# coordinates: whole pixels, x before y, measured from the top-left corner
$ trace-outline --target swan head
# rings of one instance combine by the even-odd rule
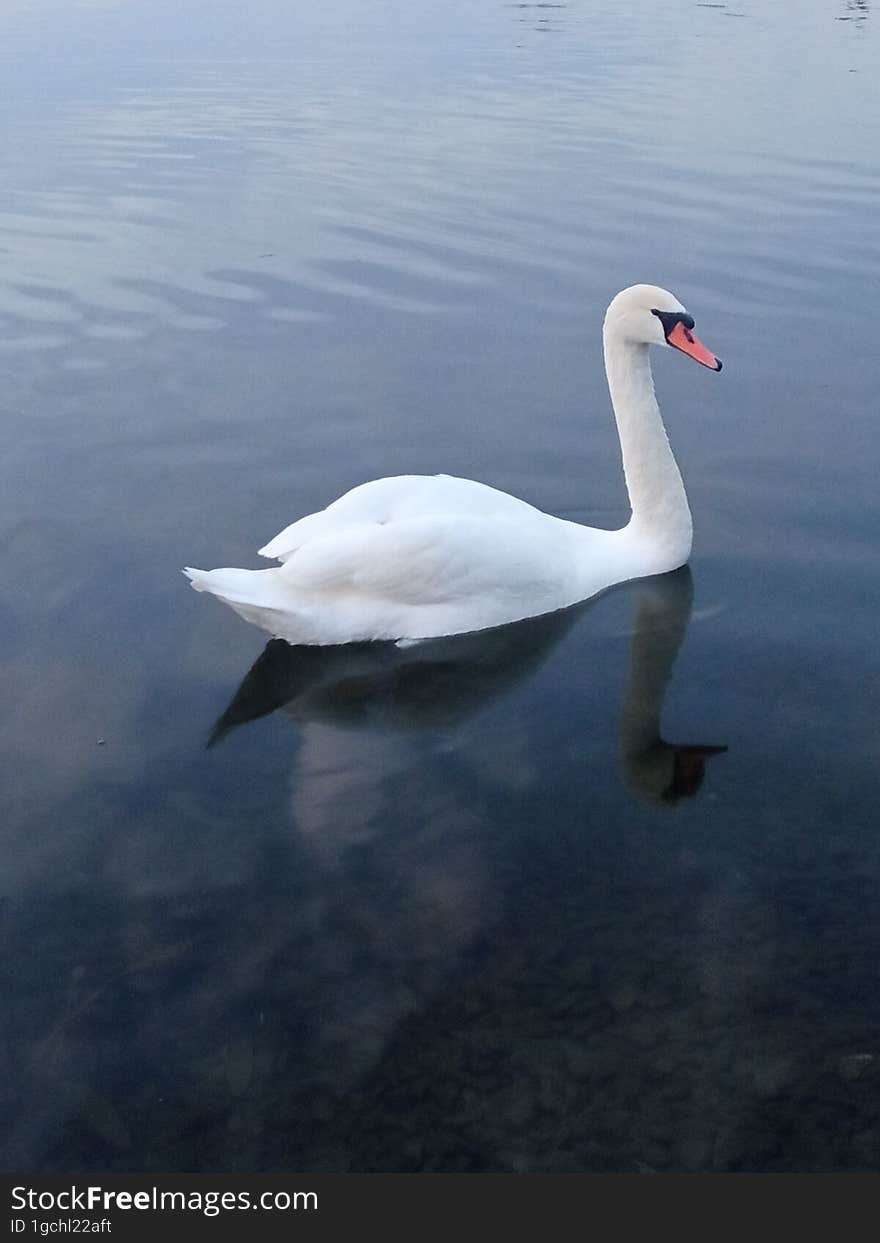
[[[605,339],[614,339],[635,345],[656,345],[669,346],[683,352],[711,370],[721,371],[722,362],[702,344],[694,333],[694,319],[674,295],[659,286],[641,284],[626,288],[616,295],[607,309],[604,325]]]

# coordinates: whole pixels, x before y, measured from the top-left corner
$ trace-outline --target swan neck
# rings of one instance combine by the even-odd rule
[[[670,446],[655,395],[648,345],[622,339],[606,324],[604,335],[605,364],[611,399],[619,435],[624,473],[632,512],[630,528],[646,538],[669,545],[675,564],[680,564],[689,557],[692,532],[692,520],[682,479]]]

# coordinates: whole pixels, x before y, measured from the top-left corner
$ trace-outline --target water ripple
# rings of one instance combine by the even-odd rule
[[[57,345],[61,337],[36,333],[28,326],[51,322],[98,341],[114,338],[95,318],[115,314],[159,319],[175,332],[219,331],[247,303],[260,318],[307,323],[338,315],[347,301],[402,315],[474,314],[492,289],[507,288],[515,298],[527,273],[533,300],[549,311],[571,308],[583,279],[602,284],[613,252],[656,253],[705,287],[733,263],[740,275],[739,307],[814,295],[830,274],[877,274],[877,226],[865,217],[880,187],[878,170],[819,153],[763,153],[753,145],[728,145],[723,161],[683,140],[678,124],[680,94],[662,67],[682,32],[672,23],[664,31],[668,45],[628,38],[609,11],[596,18],[600,57],[585,43],[579,14],[559,9],[563,24],[552,81],[531,60],[502,75],[496,65],[434,92],[376,90],[368,74],[328,88],[322,62],[301,65],[295,82],[287,75],[288,60],[175,60],[163,90],[125,87],[103,102],[75,101],[63,116],[63,183],[17,194],[15,207],[0,200],[0,235],[10,258],[0,285],[0,308],[9,340]],[[123,324],[115,340],[138,340],[143,326]]]

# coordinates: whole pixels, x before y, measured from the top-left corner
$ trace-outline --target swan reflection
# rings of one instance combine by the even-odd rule
[[[564,610],[485,631],[428,640],[407,647],[388,642],[340,645],[333,647],[292,646],[279,639],[270,640],[212,730],[208,745],[215,745],[238,726],[280,709],[302,726],[324,725],[339,730],[395,732],[449,731],[536,673],[577,620],[598,603],[592,600]],[[660,735],[660,718],[667,684],[690,619],[693,592],[691,571],[687,568],[628,586],[636,600],[627,681],[620,712],[619,753],[624,782],[629,790],[647,802],[672,802],[695,794],[703,782],[706,760],[726,750],[725,745],[668,743]]]
[[[281,708],[300,727],[291,780],[290,819],[304,857],[299,872],[303,889],[296,909],[310,1006],[300,1058],[302,1084],[336,1100],[380,1062],[404,1019],[417,1013],[455,976],[464,955],[497,922],[504,895],[495,878],[489,842],[502,815],[482,794],[487,783],[501,789],[528,773],[528,731],[513,722],[493,757],[491,740],[454,751],[438,742],[536,671],[578,619],[583,606],[492,631],[426,641],[406,648],[384,643],[323,647],[292,647],[279,640],[270,641],[215,726],[209,742],[214,746],[238,726]]]
[[[300,988],[312,1000],[299,1058],[302,1076],[314,1072],[314,1089],[338,1098],[383,1062],[403,1021],[420,1013],[458,976],[464,959],[483,939],[493,940],[504,921],[506,867],[515,867],[525,825],[543,821],[553,828],[554,782],[541,767],[540,720],[517,693],[598,603],[592,600],[572,609],[479,633],[426,641],[406,648],[387,643],[317,648],[270,641],[215,726],[210,741],[215,746],[244,724],[281,708],[297,725],[288,810],[300,858],[296,918],[302,922],[297,959],[307,964]],[[666,686],[691,614],[691,573],[686,569],[626,587],[637,602],[617,745],[625,786],[643,802],[656,806],[697,792],[706,758],[723,748],[669,744],[660,736],[660,715]],[[564,741],[559,755],[574,774],[584,772],[582,757]],[[569,674],[567,704],[578,704],[577,683]],[[504,699],[514,702],[499,715],[490,709]],[[579,826],[583,836],[589,832],[589,813]],[[576,793],[571,808],[582,818]]]
[[[660,720],[666,689],[677,655],[684,640],[692,609],[692,577],[687,566],[680,571],[638,585],[627,679],[620,712],[619,751],[624,781],[628,788],[645,801],[670,803],[697,793],[703,783],[706,760],[727,750],[725,745],[670,743],[661,738]]]
[[[216,743],[234,727],[281,708],[297,722],[319,721],[345,728],[365,729],[371,727],[409,731],[448,729],[460,723],[538,669],[587,606],[581,605],[485,631],[426,640],[408,646],[379,642],[322,647],[293,646],[278,638],[269,641],[212,731],[210,745]]]

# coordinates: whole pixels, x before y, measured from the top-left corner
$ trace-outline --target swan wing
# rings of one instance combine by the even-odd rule
[[[559,537],[550,529],[555,520],[536,513],[528,522],[508,514],[489,516],[427,516],[380,523],[351,524],[306,541],[286,561],[278,572],[286,588],[313,599],[317,595],[380,600],[390,605],[412,607],[503,599],[539,599],[555,589],[561,573]]]
[[[432,476],[400,476],[371,481],[353,488],[323,510],[306,516],[289,525],[258,551],[259,555],[285,562],[310,541],[368,524],[389,525],[397,521],[433,515],[444,515],[448,517],[541,514],[534,507],[508,494],[474,481],[440,474]]]

